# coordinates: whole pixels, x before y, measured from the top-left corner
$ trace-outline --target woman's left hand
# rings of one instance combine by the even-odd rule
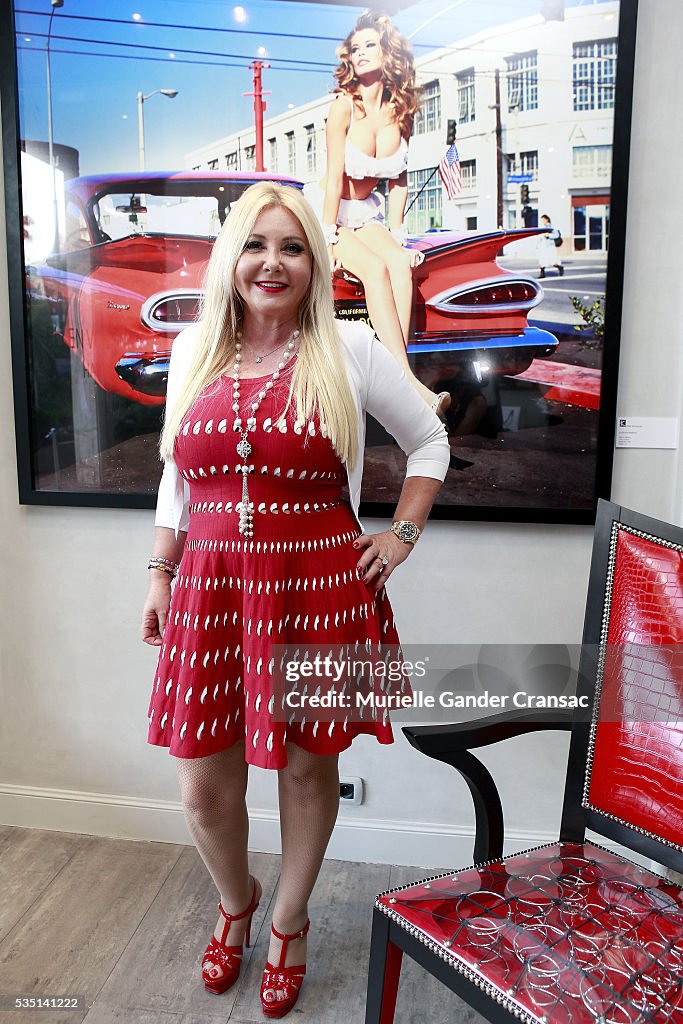
[[[393,570],[407,558],[413,546],[405,543],[389,530],[374,534],[361,534],[354,542],[354,547],[358,550],[364,549],[358,563],[358,569],[366,583],[371,584],[375,593],[382,589]]]
[[[406,250],[408,254],[411,269],[418,267],[425,261],[424,253],[419,250],[411,248],[407,248]]]

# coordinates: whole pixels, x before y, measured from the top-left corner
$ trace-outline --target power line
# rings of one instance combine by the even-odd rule
[[[187,31],[196,31],[237,35],[252,35],[301,40],[302,36],[298,33],[277,32],[258,29],[240,29],[217,26],[204,26],[148,21],[133,22],[129,19],[122,19],[80,15],[65,13],[60,13],[59,20],[66,19],[93,22],[103,24],[118,24],[136,28],[142,26],[157,28],[180,29]],[[326,42],[337,46],[341,41],[338,36],[332,37],[326,36],[308,35],[304,38],[313,41]],[[49,12],[21,9],[17,9],[15,13],[33,16],[44,17],[49,17]],[[418,47],[427,49],[434,48],[433,44],[419,43]]]
[[[318,36],[311,35],[303,37],[299,34],[246,29],[238,29],[215,26],[203,26],[158,22],[131,22],[131,20],[59,13],[60,20],[73,20],[115,25],[123,25],[129,28],[142,26],[219,33],[234,35],[256,35],[266,37],[338,43],[338,37]],[[413,47],[432,51],[428,59],[416,66],[416,72],[428,70],[431,63],[466,51],[485,54],[490,57],[510,55],[509,49],[494,49],[482,46],[501,34],[498,26],[478,40],[478,45],[473,46],[461,41],[449,44],[413,43]],[[180,49],[170,46],[155,46],[148,44],[118,42],[67,36],[56,36],[51,36],[65,41],[91,43],[97,45],[110,45],[129,48],[180,52],[200,55],[253,60],[258,58],[229,53],[225,54],[215,51]],[[302,59],[295,62],[300,65],[308,65],[313,68],[332,69],[332,63],[317,61],[307,61]],[[17,9],[15,13],[39,17],[51,17],[49,12]],[[48,34],[26,30],[17,30],[17,35],[24,34],[46,38]],[[295,63],[294,59],[269,57],[268,61]],[[564,54],[544,54],[544,56],[564,56]],[[598,6],[608,0],[598,0]]]
[[[249,65],[243,62],[237,62],[209,60],[193,60],[185,58],[175,59],[167,57],[156,57],[140,55],[105,53],[106,52],[63,49],[51,46],[50,51],[52,55],[56,53],[80,56],[89,56],[104,59],[119,59],[140,62],[161,62],[173,65],[182,64],[197,66],[233,67],[243,69]],[[308,73],[321,75],[330,73],[316,68],[278,67],[272,69],[276,72],[285,72]],[[17,46],[17,51],[31,52],[43,55],[45,51],[41,48],[27,46],[22,44]],[[242,58],[245,62],[254,58]]]
[[[112,46],[135,50],[143,50],[169,53],[169,47],[149,44],[119,42],[112,40],[103,40],[84,37],[73,37],[52,33],[51,39],[74,43],[85,43],[104,46]],[[173,52],[189,54],[198,56],[221,57],[238,60],[251,61],[258,59],[258,55],[252,55],[236,53],[224,53],[217,51],[211,51],[180,48],[173,48]],[[297,63],[297,66],[306,66],[327,71],[331,75],[333,66],[328,63],[319,61],[312,61],[296,58],[280,58],[268,56],[268,62],[289,63]],[[47,38],[47,34],[34,32],[33,36],[37,38]]]
[[[51,46],[51,53],[68,55],[98,57],[105,59],[118,59],[134,61],[159,62],[177,65],[231,67],[243,69],[248,66],[246,62],[258,58],[242,57],[238,61],[222,60],[195,60],[184,58],[156,57],[133,54],[118,54],[87,50],[56,48]],[[280,66],[271,68],[273,72],[291,72],[315,74],[330,77],[331,73],[328,67],[293,67]],[[572,77],[552,78],[545,76],[539,80],[539,85],[552,84],[572,84]],[[427,63],[421,67],[422,71],[428,70],[440,77],[448,77],[453,74],[436,65],[432,71]],[[494,70],[475,69],[475,77],[479,79],[494,80]],[[18,44],[17,51],[38,53],[44,55],[44,49]],[[186,50],[177,52],[194,53],[198,55],[211,55],[209,51],[199,51]],[[167,52],[169,48],[159,48]]]

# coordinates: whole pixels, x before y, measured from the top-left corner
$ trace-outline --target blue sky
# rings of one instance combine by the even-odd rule
[[[241,95],[252,88],[249,63],[265,48],[262,59],[273,63],[264,73],[264,89],[268,89],[266,118],[330,91],[335,47],[349,31],[362,9],[344,5],[242,0],[242,16],[234,4],[215,0],[65,0],[52,21],[51,59],[55,141],[79,149],[81,174],[138,169],[136,92],[167,88],[179,90],[175,100],[156,95],[145,104],[145,133],[148,168],[169,169],[185,166],[184,153],[253,123],[252,100]],[[478,31],[539,13],[542,0],[424,0],[402,10],[392,18],[403,33],[411,37],[416,56]],[[47,139],[47,115],[45,53],[50,7],[49,0],[15,0],[19,71],[21,132],[25,138]],[[566,0],[566,6],[590,5],[594,0]]]

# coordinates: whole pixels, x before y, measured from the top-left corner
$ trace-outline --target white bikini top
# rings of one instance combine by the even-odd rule
[[[345,174],[352,179],[363,179],[367,178],[384,179],[396,179],[407,169],[408,161],[408,145],[405,139],[401,138],[398,148],[393,154],[379,158],[365,153],[350,141],[348,136],[353,125],[354,111],[353,99],[346,96],[351,106],[351,119],[345,145]]]

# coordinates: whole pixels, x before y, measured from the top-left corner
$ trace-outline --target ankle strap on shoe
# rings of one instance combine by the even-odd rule
[[[253,887],[253,891],[251,900],[247,908],[242,912],[235,914],[228,914],[225,910],[220,899],[217,905],[220,912],[228,923],[244,918],[254,911],[257,904],[256,899],[257,888],[256,879],[252,877]]]
[[[274,924],[271,924],[271,929],[275,937],[283,941],[287,941],[297,939],[305,936],[309,930],[310,926],[310,919],[308,919],[303,929],[295,933],[289,934],[281,933],[275,928]]]
[[[299,932],[288,934],[279,932],[271,922],[271,930],[274,936],[282,941],[282,943],[277,971],[280,972],[291,971],[300,968],[285,968],[285,963],[288,947],[290,941],[304,937],[307,933],[310,927],[310,920],[308,919],[305,926]]]

